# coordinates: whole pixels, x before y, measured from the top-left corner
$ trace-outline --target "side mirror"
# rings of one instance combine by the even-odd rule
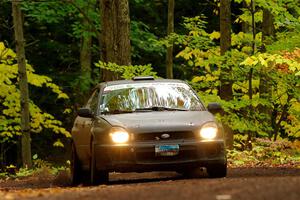
[[[222,108],[220,104],[215,102],[211,103],[209,103],[207,107],[208,111],[212,113],[213,114],[220,113],[222,110]]]
[[[92,118],[93,117],[93,113],[92,113],[91,109],[87,108],[80,108],[77,113],[80,117],[88,118]]]

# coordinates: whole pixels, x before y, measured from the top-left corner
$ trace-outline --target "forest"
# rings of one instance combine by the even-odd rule
[[[136,76],[153,76],[157,78],[172,78],[188,81],[206,105],[210,102],[219,102],[224,111],[216,116],[222,122],[226,133],[229,163],[233,165],[260,165],[267,160],[267,165],[286,164],[299,165],[300,157],[300,1],[288,0],[117,0],[0,0],[0,173],[6,174],[10,167],[24,167],[24,131],[28,133],[29,160],[36,167],[50,163],[66,165],[70,148],[70,133],[77,110],[85,104],[94,86],[100,82],[121,79],[130,79]],[[13,4],[20,9],[22,22],[26,61],[26,72],[28,80],[30,125],[27,131],[21,123],[21,91],[19,87],[18,59],[16,49],[16,22]]]

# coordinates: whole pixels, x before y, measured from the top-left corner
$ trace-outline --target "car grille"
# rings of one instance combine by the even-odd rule
[[[193,139],[195,138],[195,134],[191,131],[178,131],[174,132],[163,132],[145,133],[141,133],[135,134],[134,139],[137,142],[157,141],[159,141],[175,140],[182,139]],[[166,133],[168,137],[163,137],[164,133],[166,136]]]

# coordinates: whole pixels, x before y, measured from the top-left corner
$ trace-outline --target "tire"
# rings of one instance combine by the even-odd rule
[[[82,183],[83,183],[83,171],[82,171],[78,157],[74,143],[72,141],[72,151],[71,164],[70,168],[71,182],[72,185],[78,185]]]
[[[91,174],[90,178],[90,182],[92,185],[107,184],[109,181],[109,172],[104,170],[100,170],[100,171],[96,169],[95,149],[94,145],[95,146],[93,142],[92,141],[91,156],[91,171],[90,169]]]
[[[226,177],[227,173],[227,163],[223,164],[218,164],[212,165],[207,168],[207,170],[209,177],[214,178],[219,178]]]

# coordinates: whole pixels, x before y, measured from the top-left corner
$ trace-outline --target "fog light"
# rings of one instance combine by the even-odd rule
[[[111,138],[114,143],[118,143],[120,144],[128,142],[129,138],[129,134],[128,133],[125,129],[121,128],[117,127],[119,128],[112,128],[110,134]]]
[[[209,140],[214,139],[217,135],[218,131],[218,127],[216,123],[214,122],[211,122],[204,124],[201,129],[200,131],[200,135],[203,139],[207,139]]]

